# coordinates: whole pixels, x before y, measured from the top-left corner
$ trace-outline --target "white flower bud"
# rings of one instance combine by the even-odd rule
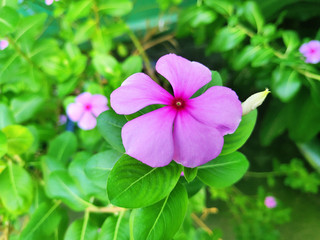
[[[261,92],[256,93],[252,95],[248,98],[242,103],[242,108],[243,112],[242,115],[245,115],[249,113],[250,112],[255,109],[263,103],[266,97],[270,92],[269,89],[266,88],[266,90]]]

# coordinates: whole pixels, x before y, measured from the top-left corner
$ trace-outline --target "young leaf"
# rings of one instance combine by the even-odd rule
[[[254,128],[256,122],[257,116],[257,110],[254,110],[242,117],[242,119],[239,126],[236,131],[232,134],[224,136],[224,145],[222,151],[220,155],[225,155],[233,152],[237,150],[242,146],[244,145],[244,144],[250,136]]]
[[[64,240],[96,240],[98,236],[98,227],[94,225],[90,219],[87,220],[89,221],[86,221],[82,219],[77,219],[79,220],[74,221],[68,228],[64,238]]]
[[[8,211],[14,214],[20,214],[26,212],[29,208],[31,204],[33,196],[33,185],[32,180],[29,174],[26,170],[19,166],[14,164],[9,160],[7,167],[0,175],[0,197],[3,207]]]
[[[179,165],[173,162],[170,164],[164,167],[153,168],[127,155],[123,155],[117,162],[111,171],[108,178],[107,185],[107,191],[109,199],[113,205],[128,208],[135,208],[148,206],[159,201],[169,194],[175,186],[180,176],[182,169],[181,165]]]
[[[220,156],[204,165],[198,167],[198,177],[201,181],[210,186],[216,188],[223,188],[231,185],[238,181],[245,173],[249,167],[249,163],[247,159],[244,155],[239,152],[234,152],[225,156]]]
[[[48,152],[48,156],[52,158],[65,164],[66,164],[68,160],[75,152],[77,148],[77,140],[74,134],[74,133],[68,131],[61,134],[54,139],[50,142]]]
[[[10,125],[2,129],[3,133],[6,135],[7,141],[8,153],[11,154],[22,154],[26,152],[31,146],[33,142],[34,141],[33,136],[30,131],[26,127],[19,125]]]
[[[125,152],[122,142],[121,135],[121,129],[126,122],[126,118],[122,115],[117,115],[114,111],[110,110],[108,110],[99,115],[97,122],[98,129],[106,141],[115,149],[122,153]]]
[[[190,168],[184,167],[184,170],[183,171],[185,179],[189,182],[193,181],[197,175],[198,168]]]
[[[134,239],[143,239],[154,240],[171,239],[176,233],[179,229],[182,224],[187,210],[188,200],[187,193],[185,189],[182,185],[178,184],[172,192],[164,199],[154,205],[139,209],[135,209],[132,213],[130,225],[131,229],[133,232]]]
[[[262,30],[264,23],[264,19],[259,7],[256,2],[250,1],[249,2],[245,2],[244,7],[244,15],[248,21],[252,26],[256,27],[258,33],[259,32]]]
[[[129,240],[129,219],[125,214],[125,212],[121,212],[118,216],[111,216],[106,219],[101,228],[101,233],[100,231],[99,236],[98,240]]]

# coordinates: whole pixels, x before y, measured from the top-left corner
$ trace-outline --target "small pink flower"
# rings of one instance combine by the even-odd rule
[[[311,41],[302,45],[299,50],[306,58],[306,61],[304,62],[308,63],[317,64],[319,61],[320,63],[320,41],[314,40]]]
[[[59,124],[60,126],[65,124],[67,121],[67,116],[65,115],[60,115],[59,118],[58,126]]]
[[[277,205],[276,199],[272,196],[267,196],[264,201],[265,206],[268,208],[275,208]]]
[[[67,110],[67,115],[72,121],[77,122],[79,127],[84,130],[89,130],[95,128],[97,123],[96,118],[103,112],[109,109],[107,105],[108,100],[105,96],[98,94],[92,95],[88,92],[84,92],[76,97],[75,102],[68,105]]]
[[[111,107],[119,114],[131,114],[149,105],[156,104],[162,104],[166,106],[136,118],[125,124],[122,129],[122,139],[127,154],[152,167],[159,167],[167,165],[173,160],[187,167],[195,167],[206,163],[219,155],[223,146],[223,136],[234,132],[240,123],[242,112],[241,104],[236,93],[227,87],[217,86],[211,87],[199,97],[191,98],[196,91],[211,81],[211,71],[203,65],[197,62],[193,62],[174,54],[168,54],[161,57],[156,64],[156,70],[170,82],[174,92],[173,96],[145,74],[141,73],[134,74],[125,80],[120,87],[111,94]]]
[[[54,1],[60,1],[58,0],[45,0],[45,4],[47,5],[51,5]]]
[[[9,46],[9,42],[6,40],[0,40],[0,50],[4,50],[5,49]]]

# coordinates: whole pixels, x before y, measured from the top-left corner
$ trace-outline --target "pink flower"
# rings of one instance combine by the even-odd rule
[[[58,0],[45,0],[45,4],[47,5],[51,5],[54,1],[60,1]]]
[[[103,112],[109,109],[107,105],[108,100],[105,96],[98,94],[92,95],[88,92],[84,92],[76,97],[75,102],[68,105],[67,110],[67,115],[72,121],[77,122],[79,127],[84,130],[89,130],[95,128],[97,123],[96,118]]]
[[[223,136],[234,132],[240,123],[242,113],[241,104],[235,92],[228,88],[219,86],[211,87],[199,97],[191,98],[196,91],[211,81],[211,71],[203,65],[197,62],[192,62],[174,54],[169,54],[160,58],[156,64],[156,70],[169,81],[173,88],[174,96],[169,93],[143,73],[136,73],[126,79],[119,88],[111,94],[111,107],[119,114],[131,114],[149,105],[156,104],[162,104],[166,106],[136,118],[125,124],[122,129],[122,139],[127,154],[152,167],[159,167],[167,165],[173,160],[187,167],[195,167],[206,163],[219,155],[223,146]]]
[[[267,196],[264,201],[265,206],[268,208],[275,208],[277,205],[276,199],[272,196]]]
[[[0,40],[0,50],[4,50],[5,49],[8,47],[9,43],[7,40]]]
[[[302,45],[299,50],[306,58],[306,63],[310,63],[315,64],[319,62],[320,62],[320,41],[314,40],[311,41]]]

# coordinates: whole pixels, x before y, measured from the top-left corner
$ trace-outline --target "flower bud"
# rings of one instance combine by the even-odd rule
[[[259,106],[263,103],[266,97],[270,92],[269,89],[266,88],[266,90],[261,92],[256,93],[252,95],[248,98],[242,103],[242,111],[243,111],[242,115],[246,115],[247,114],[258,107]]]

